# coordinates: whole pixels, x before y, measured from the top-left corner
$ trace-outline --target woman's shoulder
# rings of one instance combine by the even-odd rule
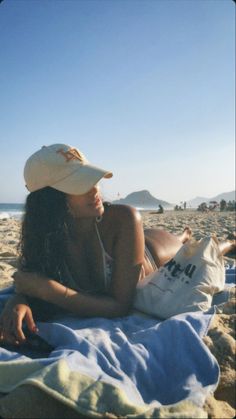
[[[133,207],[128,205],[118,204],[106,204],[105,202],[105,206],[104,219],[113,223],[117,223],[120,227],[120,224],[125,225],[123,224],[134,222],[132,223],[140,222],[141,220],[141,215],[137,209]]]
[[[101,230],[106,248],[109,254],[114,257],[115,252],[115,248],[118,243],[127,243],[131,241],[134,236],[143,232],[143,228],[142,219],[140,214],[135,208],[128,205],[117,204],[113,204],[105,208],[105,211],[102,219],[101,226]]]

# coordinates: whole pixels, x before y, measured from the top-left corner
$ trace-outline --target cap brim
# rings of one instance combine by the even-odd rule
[[[58,190],[68,194],[81,195],[86,193],[97,183],[103,178],[111,178],[113,175],[113,173],[88,164],[81,166],[78,170],[73,172],[65,178],[51,185],[50,186]]]

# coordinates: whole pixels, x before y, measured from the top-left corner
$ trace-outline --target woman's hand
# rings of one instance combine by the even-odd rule
[[[33,333],[37,333],[37,328],[34,321],[30,307],[26,303],[24,296],[16,295],[9,299],[4,308],[1,314],[0,319],[0,346],[2,342],[17,345],[24,343],[27,340],[23,331],[23,324],[25,323],[29,331]]]

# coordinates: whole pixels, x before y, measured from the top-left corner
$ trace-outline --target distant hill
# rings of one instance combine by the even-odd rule
[[[158,206],[161,205],[165,208],[173,207],[173,204],[171,204],[165,201],[158,199],[151,195],[149,191],[145,190],[140,191],[134,192],[126,196],[126,198],[121,199],[113,201],[114,204],[125,204],[140,208],[149,209],[158,209]]]
[[[208,203],[211,201],[215,201],[219,203],[223,199],[227,202],[236,200],[235,190],[230,192],[225,192],[218,195],[210,198],[202,197],[197,197],[187,202],[187,205],[192,207],[193,208],[197,208],[200,204],[204,202]]]
[[[232,192],[228,192],[222,193],[218,195],[211,199],[212,200],[219,201],[223,199],[228,202],[228,201],[232,201],[236,200],[236,191],[230,191]]]

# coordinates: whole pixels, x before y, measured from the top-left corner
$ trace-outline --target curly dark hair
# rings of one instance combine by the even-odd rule
[[[69,211],[66,198],[66,194],[50,187],[46,187],[42,189],[31,193],[27,196],[25,207],[25,214],[22,225],[21,239],[19,245],[19,259],[20,269],[27,271],[34,271],[48,276],[52,276],[55,280],[61,281],[61,273],[63,269],[63,264],[65,257],[65,246],[68,229]]]

